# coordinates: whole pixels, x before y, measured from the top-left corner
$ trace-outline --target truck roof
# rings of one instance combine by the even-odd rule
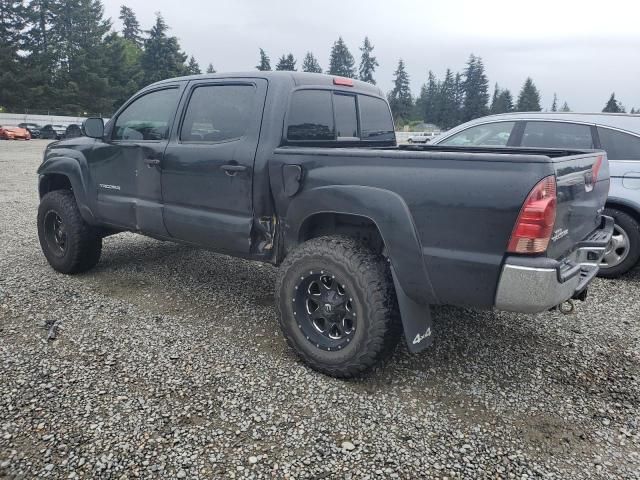
[[[160,81],[149,86],[161,85],[170,82],[209,79],[242,78],[263,78],[270,82],[275,81],[293,81],[294,85],[299,86],[334,86],[334,78],[341,78],[343,77],[333,75],[292,71],[256,71],[232,72],[194,75],[172,78]],[[355,79],[351,79],[353,82],[353,89],[363,93],[367,93],[378,96],[384,97],[384,94],[380,88],[374,85]]]

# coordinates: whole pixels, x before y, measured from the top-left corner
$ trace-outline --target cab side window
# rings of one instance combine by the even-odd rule
[[[113,140],[143,141],[148,140],[155,141],[167,139],[169,135],[169,129],[177,102],[179,92],[178,88],[171,88],[151,92],[139,97],[123,110],[116,120],[112,136]]]
[[[490,123],[474,126],[455,134],[441,142],[442,145],[459,146],[507,146],[510,137],[516,122],[497,122],[495,123]]]
[[[640,160],[640,137],[635,136],[607,128],[598,127],[598,133],[602,149],[606,151],[609,160]]]
[[[244,135],[251,119],[255,103],[256,90],[253,85],[208,85],[196,87],[193,91],[186,112],[180,134],[180,141],[185,142],[216,142],[229,141],[240,138]]]
[[[590,125],[568,123],[564,122],[545,122],[527,121],[524,129],[521,147],[550,148],[591,149],[594,147],[591,131]]]

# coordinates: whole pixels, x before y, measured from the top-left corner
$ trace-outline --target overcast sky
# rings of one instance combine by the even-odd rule
[[[380,64],[374,77],[385,91],[390,89],[398,59],[403,58],[410,76],[413,95],[417,94],[430,69],[441,79],[447,67],[461,72],[470,53],[483,57],[492,92],[495,81],[517,94],[526,77],[531,76],[541,92],[543,109],[550,108],[554,92],[575,111],[601,111],[612,90],[628,110],[632,107],[640,108],[640,3],[636,0],[536,0],[528,2],[513,0],[443,0],[439,1],[311,0],[104,0],[106,16],[111,17],[116,29],[121,29],[118,17],[120,4],[125,3],[135,11],[143,28],[148,29],[154,21],[154,12],[160,11],[184,50],[195,57],[203,70],[210,61],[218,72],[252,70],[258,63],[260,46],[265,49],[274,68],[278,57],[291,51],[296,58],[300,70],[305,51],[312,51],[324,69],[328,68],[329,49],[338,37],[342,35],[358,64],[363,36],[369,36]]]

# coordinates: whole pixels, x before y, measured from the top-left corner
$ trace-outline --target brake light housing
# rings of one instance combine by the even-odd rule
[[[334,77],[333,80],[333,84],[335,85],[353,87],[354,83],[353,84],[353,79],[344,77]]]
[[[520,211],[512,232],[507,249],[508,253],[529,254],[538,254],[546,251],[551,238],[556,218],[557,204],[557,193],[555,176],[548,176],[535,185],[527,197]]]

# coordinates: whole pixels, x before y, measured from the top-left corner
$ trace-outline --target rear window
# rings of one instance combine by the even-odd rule
[[[608,160],[640,160],[640,138],[632,135],[606,128],[598,127],[598,133],[600,140],[601,146],[607,153]]]
[[[441,142],[442,145],[459,146],[497,146],[502,147],[507,145],[516,122],[497,122],[495,123],[490,123],[473,126],[449,137]]]
[[[289,115],[289,123],[287,131],[287,136],[288,140],[297,141],[318,141],[335,140],[335,135],[333,113],[331,98],[332,93],[330,91],[316,90],[305,90],[295,92],[292,99]]]
[[[381,99],[364,95],[346,93],[327,90],[300,90],[293,93],[286,132],[287,140],[292,141],[358,141],[362,140],[371,141],[394,141],[395,137],[392,119],[389,109],[385,101]]]
[[[590,149],[594,148],[590,126],[586,125],[561,122],[533,122],[526,123],[521,144],[522,147],[549,148],[563,148]]]
[[[363,140],[376,141],[395,141],[395,136],[394,127],[389,108],[386,102],[378,98],[360,95],[358,97],[361,122],[361,137]]]

